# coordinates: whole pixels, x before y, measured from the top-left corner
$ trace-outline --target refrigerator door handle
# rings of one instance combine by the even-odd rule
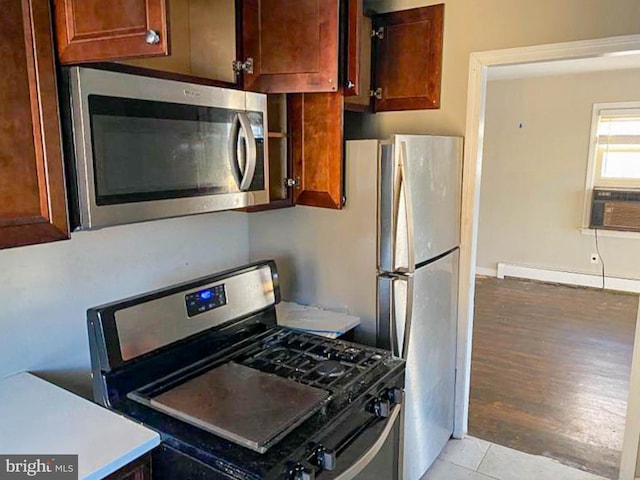
[[[394,149],[393,145],[381,144],[379,152],[378,177],[378,266],[379,272],[392,272],[394,269],[395,232],[396,194],[396,181],[397,175],[395,161]]]
[[[377,346],[389,350],[396,356],[406,358],[412,317],[413,301],[413,276],[385,276],[379,278],[378,296],[379,300]]]
[[[398,345],[396,333],[395,303],[394,301],[395,293],[394,286],[396,278],[388,276],[382,276],[378,278],[378,293],[377,346],[380,348],[390,350],[393,355],[398,355]]]
[[[414,270],[415,259],[414,248],[413,214],[411,200],[411,194],[407,163],[407,149],[406,142],[400,142],[398,177],[395,192],[393,215],[394,233],[393,261],[394,271],[402,273],[412,273]]]
[[[413,287],[414,279],[410,275],[409,277],[403,277],[395,278],[392,286],[393,290],[392,298],[393,320],[393,332],[395,351],[391,350],[393,354],[402,358],[407,358],[407,351],[409,344],[409,337],[411,328],[413,304]]]

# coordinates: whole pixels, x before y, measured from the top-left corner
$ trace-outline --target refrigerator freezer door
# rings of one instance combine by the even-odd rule
[[[395,135],[393,139],[393,145],[384,145],[381,150],[379,174],[380,249],[379,270],[383,272],[410,273],[419,265],[444,253],[459,245],[462,159],[462,139],[458,137],[447,137],[416,135]]]
[[[405,345],[405,356],[407,363],[403,444],[404,480],[419,480],[441,452],[453,432],[455,371],[457,319],[458,259],[458,249],[432,263],[417,269],[413,277],[411,309],[407,314],[411,316],[410,328]]]

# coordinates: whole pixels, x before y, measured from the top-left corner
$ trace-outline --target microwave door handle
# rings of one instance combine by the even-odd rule
[[[240,114],[236,114],[233,119],[230,130],[228,142],[228,155],[231,166],[231,171],[238,186],[241,186],[244,175],[240,161],[238,151],[238,146],[240,139]]]
[[[246,142],[246,159],[245,166],[239,188],[242,191],[248,191],[254,178],[255,174],[257,159],[257,143],[251,127],[251,124],[247,114],[241,111],[238,116],[240,127],[243,131]]]

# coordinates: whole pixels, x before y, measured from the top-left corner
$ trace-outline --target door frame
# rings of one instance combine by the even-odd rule
[[[598,57],[602,56],[640,53],[640,34],[605,38],[472,53],[470,57],[469,69],[462,194],[461,231],[457,358],[454,437],[459,438],[467,434],[470,386],[476,264],[484,127],[488,68],[499,66]],[[633,480],[640,441],[640,410],[640,388],[630,388],[627,419],[619,480]],[[640,336],[636,330],[631,378],[640,378]]]

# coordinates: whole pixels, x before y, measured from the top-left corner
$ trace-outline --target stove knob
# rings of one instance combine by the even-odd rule
[[[386,395],[387,399],[394,405],[398,405],[402,403],[403,399],[403,390],[400,388],[396,387],[392,387],[387,390]]]
[[[379,398],[375,398],[370,405],[369,411],[378,417],[385,418],[389,417],[391,408],[391,404],[389,400]]]
[[[300,464],[297,464],[291,468],[289,472],[288,480],[315,480],[315,473],[311,470],[307,468]]]
[[[316,456],[316,461],[318,465],[325,470],[330,471],[335,470],[337,462],[335,450],[329,450],[323,447],[319,447],[315,454]]]

